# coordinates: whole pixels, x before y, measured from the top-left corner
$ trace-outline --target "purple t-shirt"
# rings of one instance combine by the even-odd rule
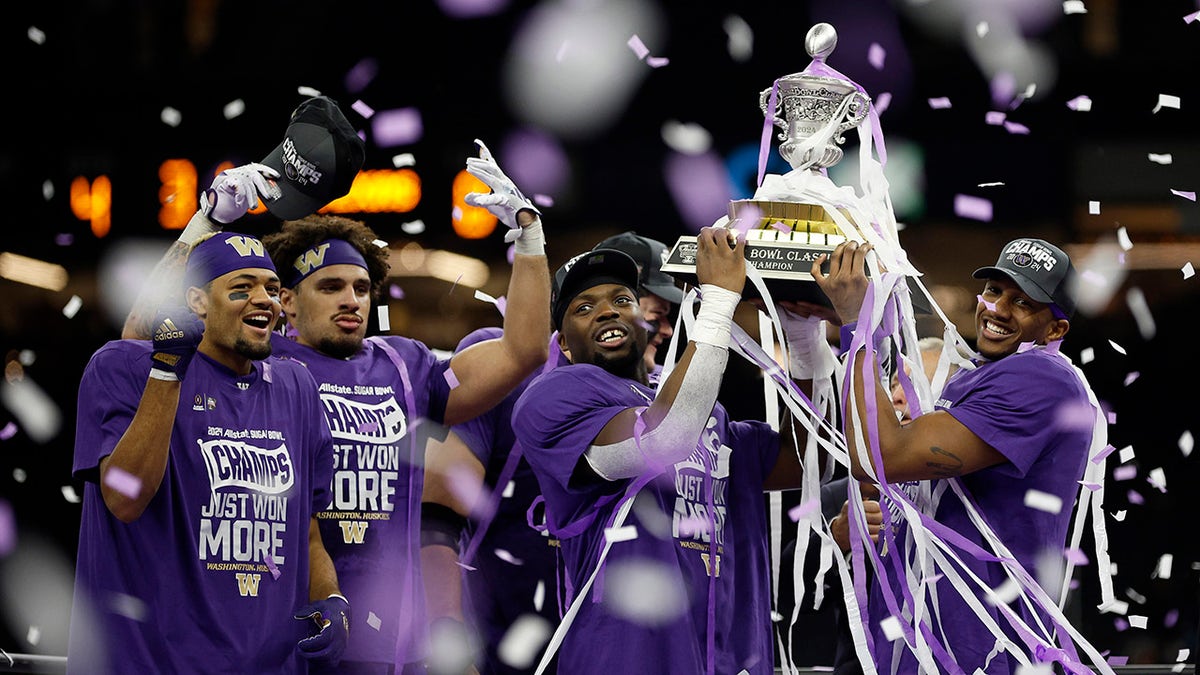
[[[714,605],[715,673],[773,674],[766,512],[763,506],[763,483],[779,452],[779,436],[764,423],[732,421],[718,403],[693,454],[656,477],[641,490],[625,524],[634,526],[638,537],[612,544],[601,575],[566,635],[559,654],[559,673],[706,673],[710,597]],[[613,375],[596,366],[582,364],[557,368],[535,380],[518,400],[513,416],[515,432],[542,488],[551,533],[559,537],[567,577],[573,589],[580,589],[594,570],[604,543],[604,530],[631,481],[580,480],[575,471],[587,448],[610,418],[626,408],[649,406],[655,391],[633,381]],[[619,609],[632,588],[621,581],[651,579],[663,607],[677,601],[680,612],[662,614],[654,620]],[[715,520],[715,538],[709,534]]]
[[[332,444],[327,426],[315,423],[321,410],[312,376],[295,363],[273,359],[254,363],[251,373],[241,377],[200,353],[195,356],[183,381],[163,481],[141,516],[132,523],[121,523],[105,506],[98,482],[100,461],[112,452],[132,420],[147,382],[152,344],[147,341],[124,340],[109,342],[93,355],[82,376],[79,390],[73,475],[85,482],[68,661],[71,671],[93,673],[123,672],[304,673],[308,663],[298,656],[296,642],[307,635],[307,626],[292,615],[308,601],[309,569],[308,536],[311,517],[330,503]]]
[[[1080,407],[1089,407],[1087,392],[1067,359],[1037,347],[970,370],[959,370],[947,383],[935,409],[944,410],[1007,458],[1007,462],[963,476],[961,480],[985,520],[1026,570],[1036,580],[1036,558],[1044,551],[1061,556],[1091,440],[1091,428],[1061,423]],[[968,674],[983,666],[995,639],[948,582],[937,582],[941,618],[933,624],[947,633],[945,641],[960,667]],[[878,622],[890,616],[878,587],[873,587],[868,608],[880,672],[891,672],[893,647],[903,652],[897,673],[914,672],[916,662],[900,640],[891,645],[883,636]],[[939,499],[934,519],[984,549],[990,551],[977,527],[969,520],[962,501],[948,489]],[[967,553],[955,551],[987,585],[998,589],[1008,577],[999,563],[982,562]],[[1057,514],[1024,505],[1026,495],[1031,489],[1059,497],[1063,506]],[[1015,672],[1017,661],[1002,654],[984,671],[990,674]],[[1028,625],[1035,625],[1023,602],[1011,605]],[[984,599],[983,604],[1002,627],[1008,624]],[[896,532],[898,544],[909,535],[906,521]],[[895,580],[892,566],[888,563],[888,579]],[[902,599],[899,588],[892,585],[898,601]]]
[[[450,361],[440,359],[423,343],[397,336],[366,339],[362,350],[349,359],[334,358],[280,336],[272,340],[276,355],[305,364],[317,383],[324,414],[334,440],[333,500],[328,510],[317,514],[323,541],[336,566],[340,587],[352,606],[351,639],[343,660],[404,664],[422,659],[425,648],[424,596],[419,567],[419,510],[423,481],[422,466],[424,445],[417,423],[442,422],[450,388],[445,376]],[[408,394],[400,371],[377,340],[386,340],[404,365],[410,389]]]

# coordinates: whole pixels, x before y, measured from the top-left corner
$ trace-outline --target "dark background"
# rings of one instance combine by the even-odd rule
[[[1137,478],[1109,483],[1106,512],[1128,511],[1123,522],[1107,521],[1118,596],[1149,621],[1147,629],[1121,629],[1117,616],[1095,612],[1094,568],[1082,568],[1077,623],[1098,647],[1137,662],[1175,662],[1180,648],[1196,648],[1196,527],[1187,525],[1197,471],[1178,443],[1194,424],[1196,365],[1192,344],[1197,281],[1180,272],[1186,262],[1200,263],[1200,211],[1169,190],[1200,190],[1200,141],[1194,133],[1200,25],[1182,19],[1199,8],[1195,2],[1089,0],[1086,14],[1065,15],[1060,2],[1004,0],[965,10],[966,2],[814,1],[810,2],[644,3],[645,23],[617,36],[621,45],[633,32],[670,65],[640,72],[617,116],[587,133],[554,133],[568,170],[545,217],[551,266],[625,228],[669,242],[695,228],[664,179],[664,167],[674,155],[661,133],[668,120],[697,124],[712,134],[711,154],[725,160],[758,146],[762,123],[757,94],[776,78],[805,68],[804,34],[818,20],[835,24],[841,40],[829,62],[874,95],[893,95],[880,121],[891,149],[910,141],[922,154],[921,207],[902,215],[901,243],[964,336],[973,337],[972,303],[954,304],[977,293],[969,272],[992,261],[1003,242],[1031,234],[1062,243],[1078,261],[1124,226],[1134,243],[1111,299],[1075,318],[1066,348],[1115,417],[1109,442],[1136,450]],[[487,141],[504,167],[521,158],[502,142],[513,129],[527,127],[538,100],[511,101],[503,68],[532,16],[585,3],[511,2],[472,18],[451,16],[436,2],[91,1],[22,3],[7,9],[2,33],[5,137],[0,146],[1,249],[64,265],[72,278],[58,293],[0,279],[0,337],[8,388],[35,382],[60,408],[62,425],[49,439],[32,439],[20,425],[0,446],[0,648],[12,652],[63,654],[79,507],[63,495],[70,478],[76,384],[90,354],[121,329],[101,304],[134,300],[106,297],[96,270],[112,247],[139,240],[163,250],[176,235],[158,226],[158,167],[166,158],[189,158],[203,175],[221,162],[259,161],[278,142],[304,85],[336,98],[355,126],[370,126],[349,105],[359,99],[378,111],[406,107],[420,109],[425,133],[411,146],[381,148],[368,138],[366,168],[390,168],[393,153],[412,152],[423,184],[423,200],[412,213],[362,216],[393,248],[409,240],[478,257],[494,267],[488,293],[502,296],[508,274],[499,232],[482,241],[463,241],[450,230],[450,184],[479,137]],[[393,303],[392,329],[446,350],[474,326],[498,323],[499,316],[447,282],[405,279],[405,300]],[[1055,68],[1028,101],[994,100],[986,72],[964,43],[984,17],[998,36],[1004,15],[1024,17],[1019,30]],[[70,211],[70,180],[101,175],[113,180],[112,231],[100,240]],[[744,62],[731,58],[723,22],[737,14],[753,32],[753,51]],[[957,193],[987,197],[996,211],[988,223],[956,216],[953,205]],[[759,394],[752,373],[733,369],[722,397],[733,408]],[[1134,288],[1143,291],[1157,327],[1151,336],[1140,331],[1124,298]],[[753,167],[730,174],[730,197],[746,197],[754,188]],[[368,59],[378,70],[366,87],[349,90],[345,75]],[[984,122],[988,111],[1002,111],[1031,131],[1024,136]],[[243,229],[265,233],[277,224],[268,214],[247,217]],[[1152,112],[1161,92],[1182,97],[1182,108]],[[1170,578],[1153,578],[1152,570],[1165,552],[1174,555]],[[872,41],[888,52],[881,72],[866,60]],[[173,128],[159,119],[168,104],[182,112],[184,122]],[[1073,112],[1065,103],[1082,94],[1092,98],[1092,112]],[[1166,493],[1144,480],[1154,467],[1166,472]],[[240,97],[246,113],[226,121],[222,107]],[[425,233],[407,236],[399,226],[420,217]],[[61,312],[73,294],[84,302],[72,319]],[[1150,163],[1147,153],[1173,153],[1171,166]],[[935,111],[926,101],[945,95],[954,107]],[[601,15],[632,3],[597,3]],[[32,25],[47,36],[41,45],[26,36]],[[17,418],[0,406],[0,428]],[[1101,215],[1087,215],[1090,200],[1101,201]],[[604,69],[596,68],[596,87],[608,86]],[[772,148],[772,173],[785,169]],[[637,59],[627,47],[611,58]]]

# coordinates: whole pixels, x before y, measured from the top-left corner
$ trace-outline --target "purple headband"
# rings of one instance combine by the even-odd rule
[[[291,268],[292,276],[287,284],[287,288],[295,288],[298,284],[317,270],[327,266],[338,264],[348,264],[358,266],[369,271],[367,264],[362,254],[350,243],[342,239],[329,239],[306,250],[295,259]]]
[[[240,269],[261,268],[277,272],[260,239],[251,236],[233,232],[220,232],[196,245],[191,251],[187,259],[186,278],[190,285],[202,286],[221,276]]]

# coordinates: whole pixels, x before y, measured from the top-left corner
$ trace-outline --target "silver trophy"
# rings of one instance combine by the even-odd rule
[[[759,99],[763,114],[781,129],[779,152],[795,171],[820,171],[839,162],[843,156],[844,133],[858,126],[868,115],[871,101],[852,81],[832,76],[835,72],[823,65],[836,46],[838,35],[829,23],[819,23],[811,28],[805,39],[805,48],[813,61],[806,70],[779,78],[774,87],[761,91]],[[845,240],[845,235],[822,206],[777,199],[731,200],[728,214],[729,226],[746,232],[746,256],[762,276],[775,299],[809,301],[829,305],[829,301],[814,283],[810,272],[812,261]],[[661,269],[688,283],[696,283],[695,268],[696,236],[682,236],[670,252]],[[744,295],[751,298],[760,295],[753,284],[747,284]]]

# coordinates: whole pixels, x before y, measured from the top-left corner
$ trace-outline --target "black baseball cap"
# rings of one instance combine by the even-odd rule
[[[294,110],[284,140],[261,162],[279,172],[278,185],[282,194],[276,200],[266,200],[267,209],[283,220],[294,220],[314,213],[331,202],[349,193],[352,184],[365,159],[365,145],[332,98],[317,96],[304,101]]]
[[[610,237],[597,244],[594,249],[602,248],[619,250],[633,258],[639,269],[639,283],[641,288],[674,304],[680,304],[683,299],[683,291],[675,285],[674,278],[660,270],[668,249],[662,242],[639,235],[632,231],[628,231]]]
[[[1068,318],[1072,317],[1077,306],[1072,295],[1075,271],[1069,256],[1061,249],[1041,239],[1029,238],[1020,238],[1005,244],[995,265],[978,269],[972,274],[977,279],[992,278],[1001,275],[1010,279],[1035,301],[1055,305]]]
[[[639,273],[637,264],[631,256],[619,250],[602,248],[585,252],[570,259],[556,271],[553,280],[551,305],[552,319],[556,329],[561,329],[562,319],[571,300],[581,292],[595,286],[608,283],[624,285],[636,294],[638,286]]]

